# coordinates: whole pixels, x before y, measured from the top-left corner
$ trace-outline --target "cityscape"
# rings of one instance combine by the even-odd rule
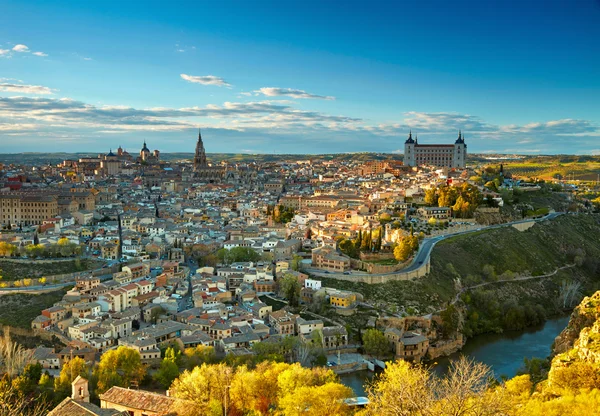
[[[0,33],[0,416],[319,415],[600,415],[600,97],[599,2],[592,0],[537,2],[456,1],[452,10],[446,2],[417,5],[406,2],[265,2],[149,2],[142,11],[135,2],[8,2],[3,8],[10,21]],[[471,26],[454,20],[472,18]]]

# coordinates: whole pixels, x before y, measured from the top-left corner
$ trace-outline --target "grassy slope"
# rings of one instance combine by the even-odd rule
[[[589,255],[600,255],[600,218],[596,216],[582,215],[578,216],[564,215],[550,222],[539,223],[527,231],[521,232],[511,227],[492,230],[452,238],[439,243],[435,248],[432,257],[432,269],[436,270],[445,267],[447,263],[452,263],[457,272],[462,276],[469,274],[480,274],[486,264],[493,265],[498,275],[508,270],[522,274],[538,275],[550,272],[572,260],[566,257],[570,250],[581,248]]]
[[[0,260],[0,274],[4,280],[15,280],[25,278],[48,276],[70,273],[98,268],[103,264],[103,262],[85,259],[78,260],[74,259],[69,261],[43,262],[28,261],[24,262],[17,262],[4,260]]]
[[[583,249],[586,256],[600,256],[600,216],[584,215],[574,216],[566,215],[549,222],[541,223],[522,233],[511,227],[473,233],[448,239],[436,245],[432,253],[432,262],[431,273],[425,278],[414,281],[390,282],[379,285],[346,282],[328,278],[323,279],[323,285],[362,292],[368,302],[394,304],[413,307],[421,313],[437,309],[455,296],[454,279],[459,276],[464,283],[468,274],[484,281],[483,269],[485,265],[492,265],[498,275],[508,270],[522,275],[550,273],[557,268],[573,261],[568,254],[577,249]],[[561,279],[576,277],[587,279],[587,290],[595,286],[595,280],[586,274],[586,270],[579,269],[562,272],[553,278],[539,281],[501,283],[493,286],[487,286],[486,290],[498,291],[498,297],[545,302],[549,296],[556,296]],[[456,273],[447,265],[451,263]]]
[[[66,289],[36,295],[34,294],[12,294],[0,296],[0,324],[25,328],[30,328],[32,320],[41,313],[42,310],[52,306],[56,302],[62,299],[63,295],[66,293]]]

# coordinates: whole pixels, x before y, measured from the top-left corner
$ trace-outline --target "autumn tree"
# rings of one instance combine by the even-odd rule
[[[437,190],[436,188],[433,188],[426,190],[425,194],[424,201],[428,206],[437,206],[438,204],[438,197]]]
[[[85,378],[89,378],[89,373],[90,371],[84,359],[79,357],[75,357],[67,361],[65,361],[63,365],[59,376],[54,381],[54,390],[56,399],[59,401],[63,399],[71,394],[71,384],[79,375]]]
[[[190,371],[187,370],[174,380],[169,391],[172,396],[190,401],[195,407],[196,414],[209,415],[221,415],[225,409],[226,398],[229,394],[229,387],[233,379],[234,370],[225,364],[217,364],[211,365],[203,364]]]
[[[108,350],[102,356],[100,362],[96,368],[95,372],[98,382],[98,392],[103,393],[113,386],[117,386],[129,388],[133,384],[137,384],[144,378],[146,371],[145,367],[141,362],[141,358],[140,353],[136,350],[125,346],[121,346],[114,350]]]
[[[419,241],[418,240],[418,236],[413,235],[409,235],[401,238],[394,249],[394,256],[398,261],[402,262],[407,260],[418,248]]]
[[[185,348],[183,355],[183,360],[187,368],[191,369],[204,363],[210,364],[216,362],[216,355],[214,347],[210,346],[199,345],[193,348]]]
[[[435,400],[435,386],[436,382],[432,373],[427,369],[419,365],[412,367],[408,362],[400,360],[399,361],[387,363],[385,371],[381,375],[372,385],[367,388],[368,397],[370,402],[366,409],[366,415],[370,416],[389,415],[407,416],[418,415],[433,415],[432,411]]]
[[[339,383],[330,382],[321,386],[307,386],[299,387],[283,397],[279,402],[279,409],[285,416],[312,416],[331,415],[342,416],[352,414],[350,408],[344,403],[344,399],[354,396],[352,389]]]

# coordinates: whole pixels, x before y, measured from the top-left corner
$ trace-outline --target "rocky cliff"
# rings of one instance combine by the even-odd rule
[[[600,330],[600,290],[591,296],[584,298],[582,302],[573,310],[568,326],[555,338],[553,353],[558,354],[565,353],[575,347],[586,350],[592,347]],[[600,347],[600,339],[598,342],[598,347]]]

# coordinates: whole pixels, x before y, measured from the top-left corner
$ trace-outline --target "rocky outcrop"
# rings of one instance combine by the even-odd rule
[[[593,295],[585,298],[578,307],[574,310],[567,328],[556,338],[554,350],[555,355],[552,361],[548,376],[548,382],[547,387],[556,394],[560,394],[561,389],[597,388],[600,381],[597,377],[600,360],[600,291]]]
[[[576,341],[580,338],[580,334],[587,328],[586,334],[593,334],[593,328],[596,322],[600,317],[600,291],[589,297],[584,298],[580,305],[575,308],[572,314],[568,325],[556,338],[554,344],[553,354],[559,354],[567,352],[575,346]]]

